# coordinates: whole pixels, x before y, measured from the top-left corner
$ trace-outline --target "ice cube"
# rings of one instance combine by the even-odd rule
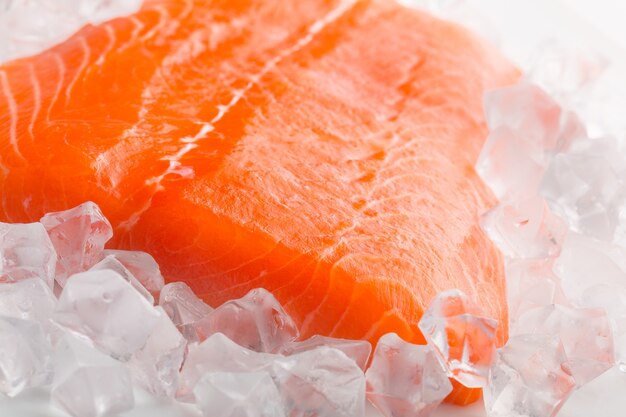
[[[51,290],[44,281],[37,278],[33,278],[13,283],[0,285],[0,315],[43,322],[50,318],[55,307],[57,301]]]
[[[324,346],[286,357],[277,357],[272,364],[272,374],[281,394],[287,416],[343,417],[364,417],[365,409],[365,378],[363,373],[356,363],[339,350]]]
[[[372,346],[368,341],[360,340],[353,340],[329,337],[319,335],[315,335],[304,341],[293,342],[287,345],[280,353],[290,355],[314,349],[321,346],[326,346],[340,350],[350,358],[354,360],[357,365],[364,371],[371,353]]]
[[[154,298],[152,295],[142,284],[118,259],[111,255],[108,255],[103,259],[92,267],[90,270],[101,270],[108,269],[116,272],[133,286],[150,304],[154,304]]]
[[[242,346],[259,352],[276,353],[299,336],[299,332],[293,320],[283,309],[279,302],[266,290],[260,288],[252,290],[242,298],[226,302],[197,322],[195,326],[199,341],[217,332],[225,334],[229,338]]]
[[[532,142],[528,141],[523,132],[514,130],[507,126],[503,126],[491,130],[479,157],[476,167],[478,174],[500,200],[524,198],[534,194],[538,188],[547,165],[549,161],[542,150],[534,148]]]
[[[535,149],[541,152],[545,150],[562,150],[566,144],[560,143],[559,138],[562,110],[558,103],[552,98],[539,86],[526,82],[521,82],[517,84],[489,91],[484,95],[484,105],[487,124],[491,130],[506,126],[516,131],[525,132]]]
[[[75,337],[67,335],[57,345],[54,356],[54,368],[55,372],[51,395],[54,404],[65,410],[74,417],[97,417],[119,413],[132,408],[134,404],[134,399],[130,376],[127,369],[122,364]]]
[[[517,322],[512,331],[512,335],[535,334],[558,336],[562,343],[572,374],[578,386],[584,385],[612,367],[615,362],[610,322],[604,309],[579,309],[556,305],[551,305],[527,311]]]
[[[58,256],[56,268],[56,280],[63,287],[67,279],[72,274],[88,270],[103,258],[104,245],[113,235],[111,224],[106,219],[96,204],[92,202],[87,202],[68,210],[49,213],[43,216],[40,221],[48,232]]]
[[[498,358],[491,368],[488,386],[483,390],[488,417],[554,417],[574,389],[576,384],[570,372],[563,346],[557,337],[545,335],[524,335],[511,337],[505,346],[498,351]]]
[[[490,366],[495,357],[495,333],[497,322],[493,319],[485,316],[483,312],[461,290],[449,290],[440,293],[435,297],[419,322],[419,327],[428,343],[445,366],[450,375],[467,387],[481,387],[485,385]]]
[[[87,271],[73,275],[66,285],[59,299],[54,316],[55,321],[66,328],[87,336],[92,340],[104,351],[119,359],[126,360],[136,351],[144,345],[159,320],[159,312],[126,281],[116,272],[109,270]]]
[[[542,176],[554,153],[564,151],[576,140],[586,136],[584,126],[573,113],[562,111],[559,105],[537,86],[525,82],[492,91],[485,94],[485,112],[490,133],[479,157],[476,167],[479,174],[500,200],[524,198],[534,194],[538,187]]]
[[[568,303],[561,287],[559,278],[554,274],[553,269],[554,259],[514,259],[506,262],[506,275],[507,297],[509,312],[509,320],[512,327],[518,318],[525,312],[534,308],[541,307],[556,303],[564,305]]]
[[[51,359],[52,349],[39,323],[33,321],[14,318],[4,316],[0,316],[0,392],[12,397],[18,394],[26,388],[34,387],[50,383],[52,376],[52,363]]]
[[[527,74],[527,78],[543,88],[552,96],[570,105],[576,105],[576,97],[585,96],[584,89],[590,87],[606,69],[608,65],[607,59],[593,50],[583,50],[578,42],[575,49],[556,41],[552,40],[543,43],[534,53],[531,59],[530,70]]]
[[[600,138],[592,140],[578,141],[569,152],[555,156],[541,183],[541,191],[555,213],[563,217],[574,230],[605,241],[612,241],[616,236],[616,232],[620,227],[620,213],[626,209],[626,160],[616,140],[612,138]]]
[[[548,258],[558,256],[562,242],[567,232],[567,225],[558,217],[552,214],[544,200],[536,195],[522,200],[502,202],[483,215],[481,219],[481,226],[490,238],[501,250],[507,256],[513,258]]]
[[[105,250],[104,255],[114,257],[129,270],[144,287],[153,294],[161,291],[164,285],[164,279],[161,274],[159,266],[152,256],[146,252],[138,251],[114,250]]]
[[[574,303],[581,307],[605,307],[601,305],[594,305],[590,304],[592,300],[589,296],[589,292],[596,286],[603,285],[612,289],[614,296],[618,297],[622,294],[626,297],[626,249],[607,242],[602,242],[577,233],[570,232],[564,242],[561,253],[554,266],[554,271],[561,280],[566,296]]]
[[[277,388],[268,372],[243,372],[239,373],[219,372],[206,373],[195,386],[194,391],[196,402],[205,417],[285,417],[280,396]]]
[[[159,300],[159,305],[163,308],[186,339],[192,342],[199,342],[195,329],[195,323],[210,313],[213,309],[197,297],[188,285],[182,282],[173,282],[166,285],[161,289]]]
[[[594,134],[592,137],[599,137],[605,135],[613,135],[617,136],[622,135],[626,132],[626,119],[622,110],[626,108],[626,75],[622,66],[618,65],[611,65],[592,83],[591,88],[586,90],[584,95],[576,95],[576,102],[572,104],[576,111],[585,121],[587,125]]]
[[[173,397],[178,387],[179,374],[184,358],[187,342],[177,329],[167,314],[159,307],[158,309],[160,316],[159,321],[142,348],[134,353],[129,363],[130,368],[135,380],[145,389],[154,395],[162,397]]]
[[[379,339],[371,365],[366,373],[367,385],[367,399],[386,417],[425,417],[430,415],[434,410],[452,390],[452,386],[443,367],[430,346],[416,345],[406,342],[394,333],[389,333]]]
[[[55,270],[57,255],[50,239],[45,229],[40,223],[14,224],[0,223],[0,282],[12,282],[35,277],[41,279],[52,289],[54,285]]]
[[[239,345],[229,339],[221,333],[216,333],[208,338],[198,345],[190,345],[188,354],[181,371],[179,389],[176,397],[182,401],[193,401],[193,391],[200,378],[205,374],[211,372],[254,372],[263,370],[269,367],[276,356],[269,354],[254,352]]]

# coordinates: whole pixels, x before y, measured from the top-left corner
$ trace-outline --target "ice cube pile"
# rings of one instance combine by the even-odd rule
[[[112,227],[95,203],[87,202],[69,210],[45,214],[39,222],[27,224],[1,224],[0,325],[0,393],[11,398],[30,388],[48,386],[52,404],[75,417],[98,417],[122,412],[134,406],[133,387],[140,387],[153,395],[194,404],[206,417],[279,417],[284,416],[365,417],[366,398],[387,417],[428,416],[452,390],[448,376],[482,387],[494,355],[493,336],[496,322],[482,316],[479,309],[459,291],[445,292],[435,299],[420,325],[429,336],[429,345],[416,346],[391,333],[382,337],[366,373],[371,351],[370,342],[318,336],[300,340],[298,327],[270,292],[257,288],[242,297],[212,308],[200,299],[182,282],[165,284],[158,265],[148,253],[105,249],[105,245],[112,236]],[[450,348],[449,337],[467,341],[460,352]]]
[[[609,79],[617,89],[626,82],[616,81],[614,69],[605,61],[553,45],[538,53],[533,70],[517,85],[490,92],[485,96],[485,109],[490,133],[477,163],[477,171],[499,199],[499,204],[482,216],[482,227],[506,257],[510,339],[499,351],[490,371],[484,395],[489,417],[519,416],[532,417],[556,415],[571,393],[616,365],[625,369],[626,359],[626,179],[626,107],[612,105],[618,92],[609,93],[606,88]]]

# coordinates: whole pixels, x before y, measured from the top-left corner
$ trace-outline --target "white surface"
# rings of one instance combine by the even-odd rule
[[[616,62],[626,64],[626,3],[619,0],[473,0],[472,4],[482,11],[496,31],[501,34],[500,47],[517,62],[524,63],[543,39],[552,38],[571,43],[594,47]],[[626,376],[615,369],[606,373],[581,390],[574,393],[561,412],[559,417],[587,417],[591,416],[622,417],[626,406]],[[32,390],[12,399],[0,398],[0,417],[58,417],[67,415],[63,412],[49,405],[49,394],[44,390]],[[167,400],[158,400],[138,391],[136,397],[137,405],[134,410],[119,415],[118,417],[199,417],[200,413],[193,407]],[[485,417],[481,403],[465,408],[442,406],[433,417]],[[374,410],[369,410],[369,417],[378,415]]]
[[[559,414],[559,417],[623,417],[626,404],[626,374],[621,373],[617,369],[613,369],[598,378],[582,389],[574,393]],[[0,398],[0,417],[68,417],[65,413],[49,405],[49,395],[45,390],[37,389],[25,393],[13,399]],[[194,407],[184,404],[176,403],[170,400],[160,400],[149,397],[144,392],[136,392],[137,407],[133,410],[113,417],[201,417],[199,411]],[[469,407],[457,407],[445,405],[439,408],[432,417],[486,417],[481,404],[476,404]],[[368,409],[368,417],[379,417],[374,409]]]

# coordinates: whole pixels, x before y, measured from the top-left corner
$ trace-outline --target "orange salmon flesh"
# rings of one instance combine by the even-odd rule
[[[474,299],[489,315],[499,321],[498,346],[507,338],[507,311],[501,254],[479,229],[478,216],[496,202],[472,169],[487,133],[482,107],[483,91],[514,83],[520,72],[491,47],[461,27],[386,0],[343,1],[339,0],[148,0],[137,14],[84,28],[68,40],[41,54],[0,65],[0,220],[14,222],[37,221],[44,212],[68,209],[89,199],[99,204],[116,229],[112,247],[149,251],[156,258],[168,280],[184,280],[206,301],[214,306],[260,286],[272,291],[300,326],[303,337],[318,334],[374,341],[391,330],[410,342],[425,343],[416,323],[435,294],[456,287]],[[448,400],[464,405],[479,397],[480,392],[457,385]]]

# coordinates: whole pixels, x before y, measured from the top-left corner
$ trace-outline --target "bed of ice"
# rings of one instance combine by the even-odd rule
[[[0,394],[12,399],[41,386],[55,407],[77,417],[104,416],[132,409],[137,388],[157,397],[172,398],[212,417],[363,417],[367,401],[386,417],[429,416],[451,390],[450,377],[469,387],[482,387],[488,417],[554,417],[573,394],[615,369],[626,370],[626,88],[623,73],[601,56],[554,44],[536,51],[523,80],[515,86],[489,92],[484,99],[490,134],[475,168],[501,202],[481,217],[481,226],[505,255],[511,338],[498,350],[493,342],[496,323],[460,291],[452,290],[437,295],[419,325],[429,344],[422,346],[407,343],[394,334],[383,336],[373,353],[368,342],[317,337],[302,341],[294,322],[270,293],[260,288],[218,307],[205,304],[183,283],[164,284],[158,265],[148,253],[103,249],[112,235],[112,227],[95,204],[88,202],[63,212],[46,214],[37,224],[0,224]],[[64,1],[0,0],[0,27],[11,27],[0,34],[0,61],[35,52],[65,38],[80,25],[133,11],[140,1]],[[479,28],[487,38],[498,35],[459,2],[411,1]],[[23,18],[36,7],[41,21]],[[49,25],[52,16],[65,18]]]

